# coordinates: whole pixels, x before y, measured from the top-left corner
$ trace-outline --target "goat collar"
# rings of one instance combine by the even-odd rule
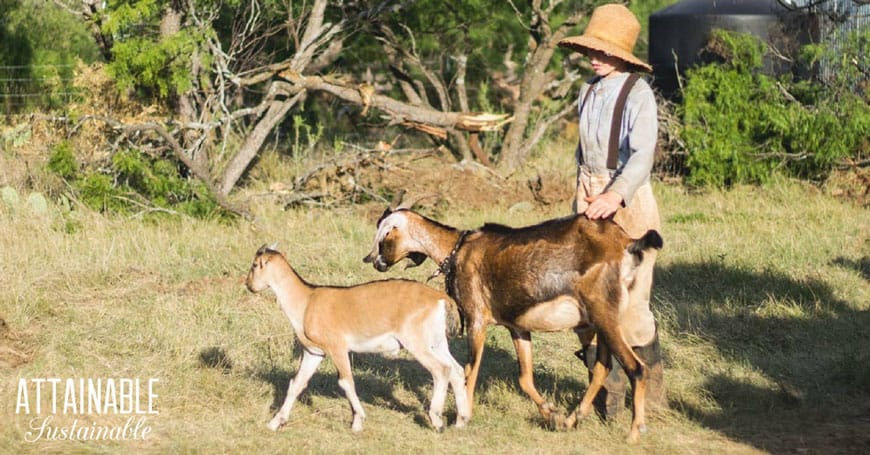
[[[455,261],[456,255],[464,243],[466,238],[472,231],[470,230],[462,230],[460,235],[449,254],[445,258],[439,265],[435,272],[427,279],[427,282],[442,274],[449,275],[455,265]]]

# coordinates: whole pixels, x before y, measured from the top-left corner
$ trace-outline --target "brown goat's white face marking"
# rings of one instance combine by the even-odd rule
[[[391,213],[380,220],[374,241],[373,249],[363,261],[372,263],[377,270],[384,272],[397,261],[402,258],[385,258],[384,254],[388,252],[396,252],[393,244],[398,236],[393,232],[403,232],[407,230],[409,222],[406,211],[398,211]]]
[[[381,221],[375,238],[375,248],[377,248],[390,232],[395,229],[404,230],[408,224],[408,219],[405,212],[393,212]]]

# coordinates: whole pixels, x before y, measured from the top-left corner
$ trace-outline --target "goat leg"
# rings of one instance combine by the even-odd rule
[[[474,393],[482,359],[487,325],[474,321],[466,321],[467,332],[468,354],[468,362],[465,367],[465,373],[466,387],[469,404],[469,412],[470,414],[474,404]]]
[[[640,435],[647,432],[647,428],[645,422],[645,410],[647,377],[650,369],[638,358],[634,352],[630,350],[629,352],[635,361],[635,368],[624,368],[630,380],[632,386],[633,400],[633,418],[630,432],[627,438],[628,442],[635,442],[639,439]],[[623,365],[631,364],[631,358],[625,362],[617,356],[617,357]]]
[[[432,376],[433,382],[433,388],[428,415],[433,428],[439,432],[444,431],[444,421],[442,413],[448,389],[452,367],[451,363],[444,358],[443,354],[439,355],[435,350],[446,345],[446,340],[419,340],[411,338],[406,341],[405,347]]]
[[[566,426],[571,427],[575,426],[579,420],[586,418],[592,412],[594,399],[602,387],[612,367],[610,356],[610,350],[606,343],[599,343],[596,355],[595,363],[592,369],[592,377],[579,406],[566,420]]]
[[[351,366],[347,350],[337,355],[332,355],[331,357],[338,371],[339,376],[338,385],[344,391],[347,398],[350,403],[353,414],[353,419],[351,428],[353,432],[360,432],[363,428],[363,423],[366,416],[355,390],[355,386],[352,374]]]
[[[446,397],[449,384],[447,374],[449,369],[440,368],[440,371],[433,369],[433,392],[431,400],[430,407],[428,414],[431,424],[436,431],[441,432],[444,430],[443,408]]]
[[[434,350],[435,354],[441,358],[443,363],[448,366],[448,380],[455,396],[457,416],[456,417],[455,427],[460,428],[464,427],[469,420],[471,411],[466,388],[462,369],[450,353],[447,343],[444,343],[437,346]]]
[[[630,433],[627,438],[627,442],[636,442],[642,433],[646,433],[647,429],[645,422],[645,409],[647,378],[649,369],[631,348],[619,330],[616,337],[609,336],[605,338],[606,343],[600,343],[599,350],[605,344],[613,350],[613,354],[621,364],[632,385],[633,416]]]
[[[304,351],[297,374],[290,381],[284,403],[268,425],[268,428],[273,431],[277,431],[280,427],[284,425],[289,418],[290,413],[295,402],[300,393],[306,388],[310,379],[323,359],[323,356]]]
[[[510,331],[517,357],[519,366],[519,384],[521,388],[534,402],[543,418],[552,428],[559,429],[565,429],[564,423],[566,418],[558,412],[553,404],[546,402],[537,390],[534,383],[533,372],[533,366],[531,342],[531,333],[528,331],[520,331],[511,327]]]

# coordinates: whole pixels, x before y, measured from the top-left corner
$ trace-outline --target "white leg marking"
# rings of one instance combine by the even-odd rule
[[[304,351],[298,372],[294,378],[290,381],[284,403],[280,409],[269,423],[268,428],[273,431],[277,431],[280,427],[284,425],[288,419],[293,406],[298,396],[307,386],[310,379],[323,359],[323,356],[312,354],[307,351]]]

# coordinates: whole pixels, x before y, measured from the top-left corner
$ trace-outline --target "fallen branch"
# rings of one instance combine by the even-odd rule
[[[474,132],[497,130],[513,120],[509,114],[498,114],[474,112],[444,112],[422,105],[414,105],[401,102],[389,97],[375,93],[364,98],[361,94],[360,87],[355,85],[341,84],[334,79],[328,80],[319,76],[307,76],[287,70],[279,73],[279,76],[301,89],[312,91],[320,91],[328,93],[355,104],[368,106],[379,109],[390,115],[396,123],[403,124],[418,129],[424,125],[432,130],[426,132],[446,139],[446,131],[442,134],[442,130],[451,128]]]
[[[394,165],[387,161],[388,157],[405,156],[413,159],[438,153],[441,149],[394,149],[381,146],[374,148],[366,148],[347,143],[348,148],[354,148],[356,151],[340,155],[318,163],[296,178],[288,185],[277,183],[272,186],[272,191],[251,196],[252,198],[275,197],[286,208],[302,205],[314,205],[326,207],[348,202],[356,202],[357,195],[362,194],[372,199],[387,203],[387,199],[372,188],[371,182],[366,183],[364,170],[389,171],[394,169]]]

